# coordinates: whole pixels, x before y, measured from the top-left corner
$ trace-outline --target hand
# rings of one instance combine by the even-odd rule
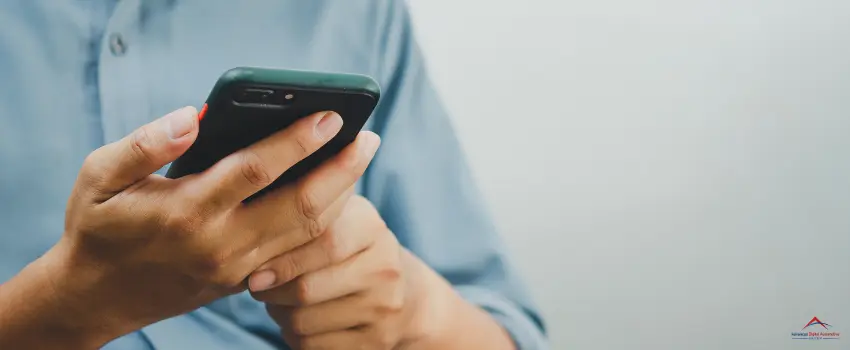
[[[271,260],[250,277],[250,285],[254,298],[267,303],[268,312],[282,328],[282,336],[293,349],[393,349],[425,332],[429,309],[424,296],[434,291],[434,279],[424,273],[424,266],[411,254],[403,249],[369,201],[359,196],[352,196],[347,202],[340,216],[325,233],[313,241]]]
[[[514,350],[513,342],[506,332],[487,312],[463,299],[445,279],[400,245],[377,211],[367,199],[355,195],[348,200],[339,217],[321,236],[305,245],[283,254],[266,263],[250,277],[249,285],[255,299],[266,302],[268,312],[281,328],[284,340],[295,350],[326,349],[366,349],[445,350],[478,348]]]
[[[198,126],[195,108],[184,108],[142,127],[123,139],[94,151],[85,161],[67,206],[65,234],[46,257],[45,269],[51,278],[53,298],[62,308],[60,317],[79,329],[96,334],[88,345],[96,346],[152,323],[193,310],[218,298],[244,290],[246,278],[261,265],[277,255],[302,245],[318,236],[337,216],[343,203],[340,199],[362,174],[379,144],[377,136],[368,132],[361,133],[353,144],[295,184],[283,187],[247,204],[242,201],[268,185],[290,167],[319,148],[340,130],[342,119],[335,113],[318,113],[301,119],[288,128],[225,158],[204,172],[174,180],[151,174],[184,153],[197,137]]]

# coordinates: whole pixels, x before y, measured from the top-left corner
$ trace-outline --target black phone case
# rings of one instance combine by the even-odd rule
[[[206,111],[200,122],[198,138],[186,153],[173,162],[166,173],[167,178],[176,178],[204,171],[223,158],[272,134],[287,127],[300,118],[322,111],[334,111],[340,114],[343,120],[343,126],[337,135],[317,151],[286,171],[270,185],[247,200],[251,200],[267,192],[294,181],[339,152],[356,138],[377,104],[380,94],[377,83],[369,77],[358,75],[256,68],[235,68],[223,74],[210,94],[204,107]],[[256,88],[272,90],[279,96],[291,95],[292,99],[282,106],[272,105],[245,104],[237,102],[236,95],[246,88]]]

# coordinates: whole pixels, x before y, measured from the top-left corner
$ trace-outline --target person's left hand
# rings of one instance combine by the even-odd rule
[[[255,299],[266,303],[269,314],[281,326],[283,339],[294,349],[346,349],[350,348],[393,349],[410,342],[428,332],[429,324],[439,322],[438,309],[434,304],[450,287],[413,255],[401,246],[370,202],[361,196],[350,197],[340,216],[326,232],[313,241],[271,260],[251,276],[249,285]]]

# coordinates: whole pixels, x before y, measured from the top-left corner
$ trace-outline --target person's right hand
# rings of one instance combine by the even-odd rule
[[[340,130],[342,119],[335,113],[318,113],[301,119],[288,128],[225,158],[205,172],[174,180],[151,174],[183,154],[195,140],[198,130],[196,109],[188,107],[174,112],[139,129],[123,139],[97,149],[85,160],[67,206],[65,231],[61,240],[51,251],[46,273],[50,273],[53,297],[67,308],[63,315],[72,315],[79,328],[97,333],[96,346],[155,322],[193,310],[218,298],[244,290],[246,277],[268,260],[316,238],[335,219],[352,187],[370,162],[379,144],[379,138],[371,132],[361,132],[356,141],[336,156],[294,184],[282,187],[246,204],[242,201],[262,189],[293,165],[319,148]]]

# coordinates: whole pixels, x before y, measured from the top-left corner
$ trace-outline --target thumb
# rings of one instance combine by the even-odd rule
[[[105,193],[119,192],[146,177],[179,157],[194,143],[198,133],[197,110],[193,107],[184,107],[141,127],[118,141],[104,146],[92,153],[83,166],[82,175],[90,180],[98,192]]]

